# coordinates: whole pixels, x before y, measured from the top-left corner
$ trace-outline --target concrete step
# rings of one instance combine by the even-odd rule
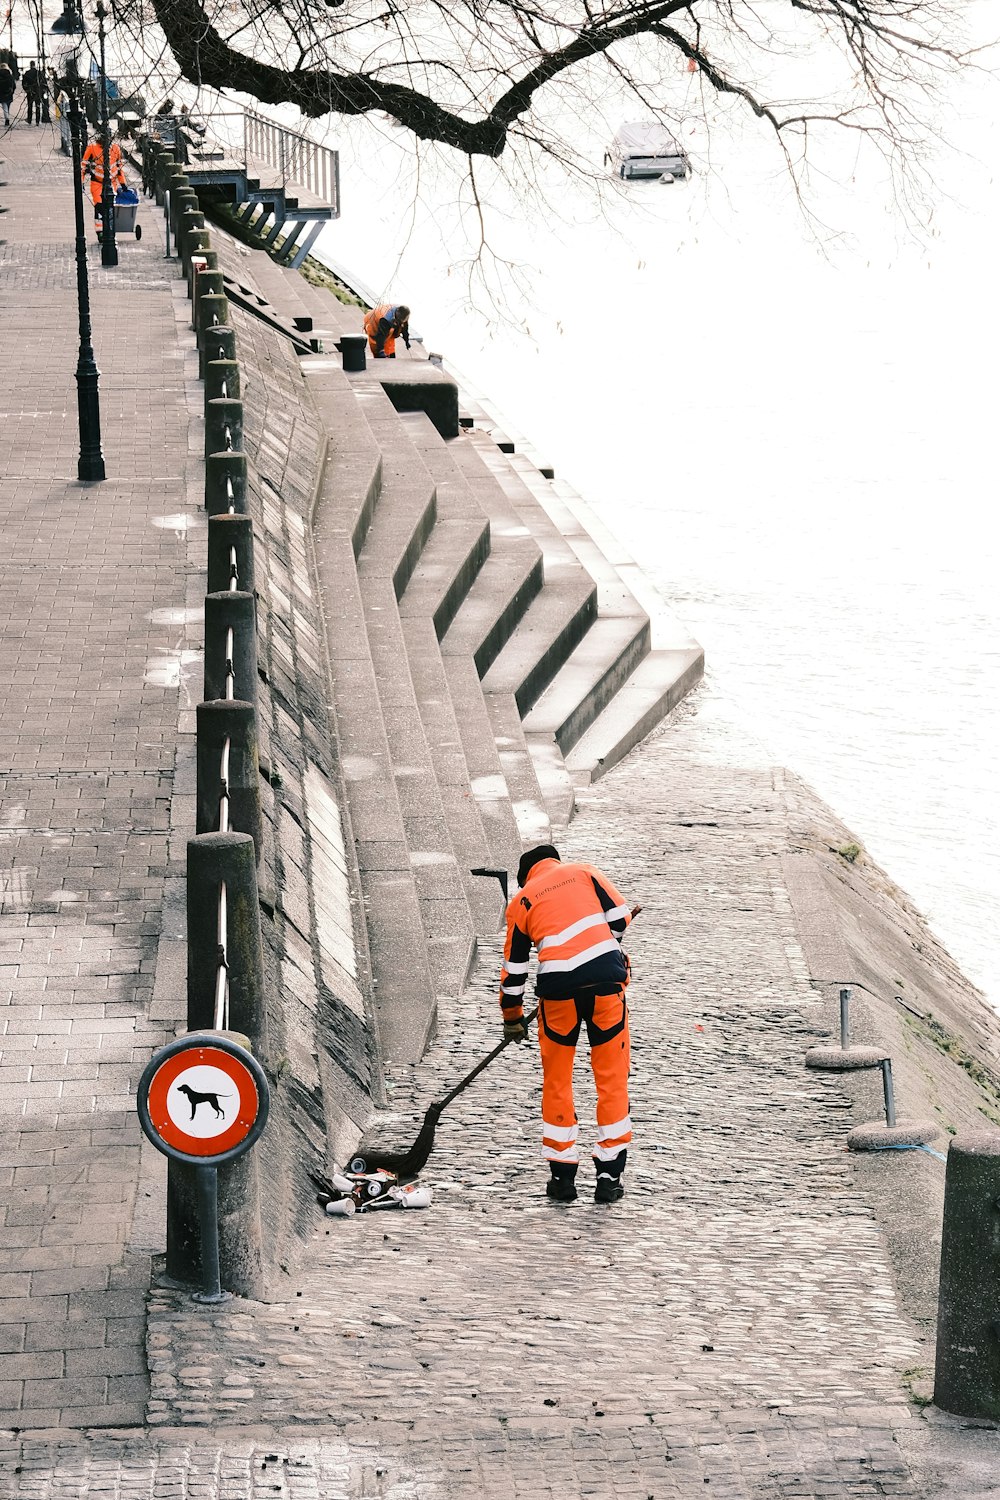
[[[650,631],[648,616],[630,613],[624,616],[600,614],[524,720],[525,734],[551,737],[564,756],[607,706],[621,686],[649,651]]]
[[[613,767],[665,717],[702,678],[704,670],[704,652],[696,646],[651,651],[622,684],[609,704],[566,755],[566,769],[575,786],[582,787],[591,783]]]
[[[421,712],[429,688],[418,667],[431,672],[437,653],[432,621],[426,622],[435,650],[426,664],[418,650],[414,657],[415,680],[411,672],[406,633],[398,602],[403,596],[436,519],[437,505],[434,483],[396,413],[380,391],[379,401],[362,404],[382,453],[382,486],[379,501],[357,562],[369,646],[379,684],[379,694],[436,996],[455,995],[462,990],[474,954],[476,926],[470,905]],[[460,842],[465,829],[456,822],[455,838]]]
[[[551,826],[547,800],[539,784],[535,761],[525,740],[521,719],[513,694],[499,692],[485,696],[501,770],[509,792],[513,812],[522,849],[551,840]],[[516,868],[516,860],[508,868]]]

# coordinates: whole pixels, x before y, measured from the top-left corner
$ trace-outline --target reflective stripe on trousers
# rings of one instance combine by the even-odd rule
[[[591,1064],[597,1091],[597,1142],[593,1154],[598,1163],[613,1161],[631,1140],[628,1091],[630,1040],[627,1007],[623,990],[614,993],[563,1000],[540,1000],[538,1033],[543,1072],[542,1109],[542,1156],[550,1161],[574,1163],[580,1159],[577,1142],[578,1126],[573,1097],[572,1078],[577,1043],[582,1025],[587,1025]]]

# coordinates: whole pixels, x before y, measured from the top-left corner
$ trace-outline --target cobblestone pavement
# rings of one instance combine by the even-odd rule
[[[0,740],[0,1425],[29,1427],[141,1421],[148,1387],[143,1345],[150,1258],[130,1246],[141,1154],[133,1102],[138,1073],[165,1032],[148,1020],[170,848],[168,834],[178,716],[175,606],[184,594],[184,534],[157,522],[182,509],[189,424],[173,301],[155,225],[140,248],[123,238],[119,268],[102,270],[95,247],[88,251],[107,481],[82,485],[75,478],[79,442],[75,379],[78,333],[70,162],[57,151],[54,130],[18,128],[4,138],[0,264],[6,357],[0,404],[0,636],[5,670]]]
[[[644,909],[632,932],[635,1142],[623,1204],[548,1204],[537,1149],[538,1064],[533,1048],[512,1049],[445,1114],[425,1177],[436,1191],[431,1210],[327,1220],[317,1213],[312,1269],[278,1306],[236,1302],[206,1314],[177,1292],[153,1292],[149,1334],[151,1384],[149,1445],[133,1452],[132,1494],[144,1494],[171,1452],[188,1474],[217,1459],[192,1429],[214,1425],[230,1468],[225,1494],[340,1495],[671,1498],[710,1494],[732,1500],[931,1495],[913,1435],[924,1426],[906,1396],[902,1375],[921,1363],[922,1349],[898,1312],[883,1245],[868,1205],[857,1197],[844,1147],[848,1110],[836,1080],[805,1072],[802,1053],[823,1024],[794,935],[777,859],[785,834],[780,778],[714,715],[705,693],[595,788],[562,844],[564,854],[594,857]],[[420,1067],[398,1070],[391,1085],[400,1137],[412,1136],[421,1110],[496,1039],[496,952],[489,953]],[[594,1107],[582,1066],[579,1108],[586,1138]],[[80,1478],[100,1450],[85,1450],[65,1472]],[[50,1495],[45,1482],[13,1493]]]

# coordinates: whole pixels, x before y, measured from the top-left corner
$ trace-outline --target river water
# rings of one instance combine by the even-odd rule
[[[931,228],[915,236],[904,228],[870,160],[813,189],[812,207],[847,233],[833,237],[803,215],[766,140],[723,119],[713,141],[691,127],[698,171],[689,185],[634,184],[614,191],[598,213],[589,191],[544,186],[549,202],[525,206],[501,179],[482,172],[493,247],[519,269],[489,268],[470,305],[462,245],[473,240],[478,219],[458,207],[459,188],[426,160],[414,205],[413,157],[390,125],[355,124],[335,133],[342,155],[344,216],[318,244],[376,293],[411,303],[414,326],[549,459],[631,551],[706,650],[711,702],[724,701],[775,758],[808,779],[919,907],[970,977],[1000,1006],[1000,763],[1000,658],[993,351],[999,346],[993,264],[1000,209],[988,162],[998,143],[987,84],[977,82],[963,101],[965,154],[941,152]]]

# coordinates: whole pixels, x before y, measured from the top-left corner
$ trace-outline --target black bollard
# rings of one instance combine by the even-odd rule
[[[220,452],[243,450],[243,433],[244,411],[242,400],[233,398],[216,398],[205,401],[205,456]]]
[[[1000,1271],[1000,1131],[985,1131],[953,1137],[948,1150],[942,1238],[934,1402],[940,1409],[967,1417],[1000,1419],[1000,1315],[997,1308],[996,1286]]]
[[[256,1045],[264,1029],[264,971],[256,870],[256,852],[252,836],[241,832],[200,834],[187,841],[187,908],[188,922],[187,1021],[189,1030],[212,1029],[218,1018],[220,935],[225,937],[230,1027],[246,1033]],[[222,913],[222,886],[226,888]]]
[[[262,820],[256,716],[253,704],[234,700],[216,700],[199,704],[196,711],[197,788],[196,809],[196,833],[201,834],[220,831],[230,831],[250,834],[254,841],[256,862],[260,861],[262,842]],[[229,790],[224,813],[222,807],[224,788]],[[222,828],[222,822],[228,822],[228,830]]]
[[[245,453],[236,451],[225,451],[208,455],[205,460],[206,480],[206,508],[210,516],[228,513],[232,504],[234,514],[245,515],[249,513],[247,494],[247,459]]]
[[[342,367],[345,372],[358,372],[366,369],[366,352],[368,341],[365,335],[342,335],[339,341],[342,357]]]
[[[230,697],[257,704],[257,669],[255,600],[252,592],[213,592],[205,597],[205,701]],[[232,656],[226,654],[230,630],[232,634]],[[227,691],[227,679],[232,676],[232,694]]]
[[[205,371],[205,396],[206,408],[209,401],[219,399],[239,399],[241,394],[240,364],[234,360],[211,360],[206,362]]]
[[[237,342],[235,329],[227,322],[206,326],[202,340],[202,357],[205,363],[221,359],[237,359]]]
[[[197,207],[185,207],[181,215],[177,233],[175,238],[183,269],[187,275],[190,261],[192,235],[202,232],[205,224],[204,215]]]
[[[252,520],[247,514],[213,514],[208,521],[208,592],[213,594],[233,590],[232,562],[235,551],[235,586],[238,591],[255,593],[255,583]]]

